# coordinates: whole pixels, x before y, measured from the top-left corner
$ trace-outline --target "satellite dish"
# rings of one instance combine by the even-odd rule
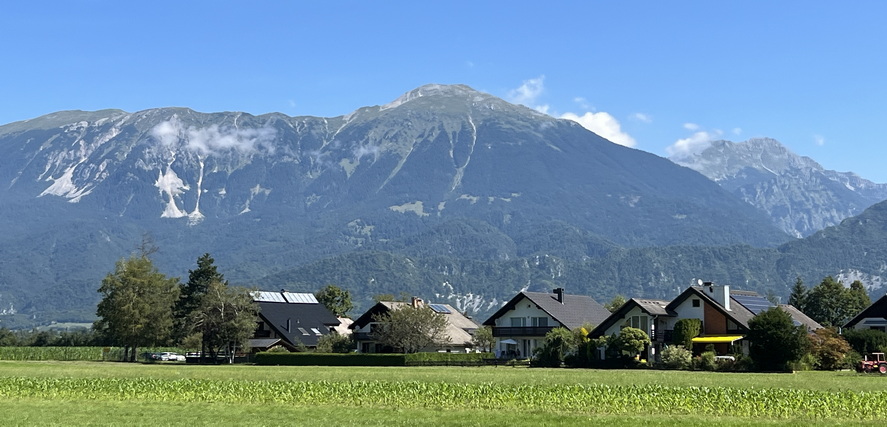
[[[702,279],[697,279],[698,286],[703,286],[704,283]]]

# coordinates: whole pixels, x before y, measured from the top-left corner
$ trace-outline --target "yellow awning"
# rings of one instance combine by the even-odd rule
[[[691,340],[694,343],[730,343],[744,338],[744,336],[738,336],[734,335],[732,336],[712,336],[696,337]]]

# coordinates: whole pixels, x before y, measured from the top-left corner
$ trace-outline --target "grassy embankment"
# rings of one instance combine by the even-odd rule
[[[7,425],[115,425],[128,424],[193,425],[246,423],[264,425],[574,425],[601,422],[611,425],[704,424],[738,425],[761,424],[883,424],[887,415],[887,378],[853,373],[807,372],[792,374],[758,374],[617,370],[613,371],[509,368],[352,368],[156,365],[75,362],[0,362],[0,424]]]

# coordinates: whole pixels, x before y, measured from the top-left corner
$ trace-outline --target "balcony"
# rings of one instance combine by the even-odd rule
[[[669,343],[673,341],[673,330],[663,330],[661,331],[654,331],[650,337],[651,341],[656,342],[664,342]]]
[[[543,336],[553,329],[554,329],[554,326],[540,326],[536,327],[493,327],[493,337],[520,337]]]

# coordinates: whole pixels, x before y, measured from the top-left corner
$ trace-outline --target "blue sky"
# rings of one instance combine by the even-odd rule
[[[0,19],[0,99],[0,124],[23,120],[60,110],[117,108],[132,112],[155,107],[182,106],[204,112],[243,111],[254,114],[280,112],[290,115],[339,116],[363,106],[386,104],[407,91],[427,83],[462,84],[561,117],[573,117],[611,140],[662,156],[685,149],[698,149],[711,139],[745,140],[754,137],[770,137],[834,170],[855,172],[876,182],[887,182],[887,146],[882,128],[887,121],[887,1],[838,2],[808,1],[589,2],[453,1],[444,2],[168,1],[136,2],[40,0],[5,4]]]

